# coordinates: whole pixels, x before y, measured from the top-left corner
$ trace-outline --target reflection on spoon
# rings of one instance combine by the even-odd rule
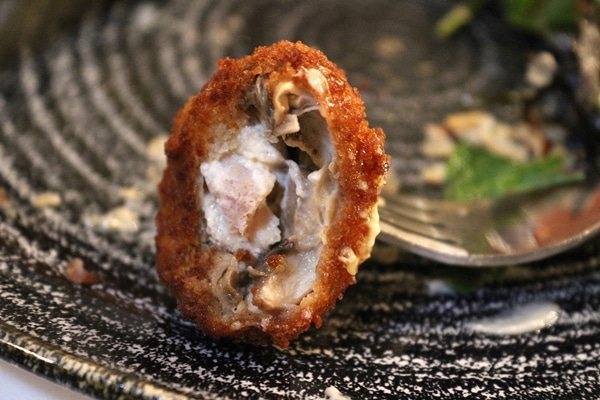
[[[559,306],[555,303],[542,301],[544,302],[532,302],[507,311],[495,316],[474,321],[467,323],[467,327],[476,332],[498,335],[514,335],[537,331],[554,325],[558,319],[561,311]]]

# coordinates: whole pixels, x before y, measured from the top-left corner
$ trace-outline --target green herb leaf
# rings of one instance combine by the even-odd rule
[[[506,22],[514,27],[542,35],[576,28],[579,15],[577,0],[504,0],[500,2],[502,16]],[[492,0],[464,0],[454,5],[437,23],[434,30],[438,38],[447,39],[468,24]],[[600,0],[595,0],[596,4],[600,4]]]
[[[577,0],[505,0],[505,17],[509,23],[519,28],[538,33],[549,33],[572,28],[576,26],[578,17]]]
[[[583,181],[584,173],[566,170],[563,157],[559,155],[551,155],[539,160],[525,163],[519,163],[493,154],[482,148],[460,143],[448,160],[447,175],[447,182],[444,194],[446,199],[458,201],[467,201],[485,198],[497,198],[512,194],[519,194],[566,183]]]
[[[487,4],[490,0],[467,0],[456,4],[437,22],[434,29],[437,36],[442,39],[446,39],[450,37],[455,33],[466,25],[472,20],[476,13]]]

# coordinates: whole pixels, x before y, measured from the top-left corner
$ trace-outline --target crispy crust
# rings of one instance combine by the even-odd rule
[[[238,60],[225,59],[218,62],[219,69],[196,96],[191,98],[175,118],[172,132],[165,146],[167,167],[159,187],[160,207],[157,217],[157,267],[160,278],[177,298],[178,307],[184,318],[194,321],[199,329],[213,337],[228,337],[255,344],[274,343],[283,347],[313,324],[319,328],[324,313],[332,308],[347,287],[355,282],[354,267],[350,267],[346,255],[350,247],[361,261],[368,257],[374,236],[372,218],[376,217],[375,207],[388,167],[388,157],[383,151],[384,133],[379,129],[370,129],[365,119],[364,106],[356,90],[348,84],[344,72],[327,60],[324,54],[303,44],[283,41],[270,46],[257,48],[253,54]],[[326,231],[326,244],[322,251],[316,268],[317,276],[312,292],[306,295],[297,306],[271,311],[268,318],[259,318],[250,312],[234,321],[230,320],[221,300],[216,295],[210,275],[222,250],[208,246],[205,242],[203,215],[198,202],[198,176],[201,163],[208,157],[208,144],[220,139],[214,127],[221,125],[238,130],[249,121],[243,106],[243,96],[252,86],[256,76],[268,77],[269,91],[279,79],[293,79],[311,93],[321,105],[336,152],[334,173],[340,186],[337,206],[331,225]],[[318,69],[326,79],[328,90],[326,99],[298,76],[298,70]],[[238,261],[246,256],[243,251],[235,254]],[[278,255],[268,262],[277,264],[282,256]]]

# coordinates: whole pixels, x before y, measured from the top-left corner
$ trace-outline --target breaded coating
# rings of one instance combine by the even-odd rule
[[[282,348],[313,325],[319,328],[323,316],[354,282],[359,264],[369,257],[376,236],[379,232],[377,202],[388,168],[389,157],[384,152],[384,132],[370,128],[365,118],[365,109],[357,90],[349,86],[344,72],[326,58],[324,54],[301,43],[282,42],[257,48],[252,55],[237,60],[225,59],[218,62],[218,71],[175,117],[172,132],[165,146],[167,165],[159,189],[160,206],[157,218],[157,267],[160,278],[176,297],[181,314],[205,333],[215,338],[226,337],[254,344],[274,343]]]

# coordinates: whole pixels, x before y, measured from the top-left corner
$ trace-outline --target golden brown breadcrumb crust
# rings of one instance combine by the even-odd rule
[[[257,48],[252,55],[237,60],[225,59],[218,62],[218,70],[196,96],[192,97],[175,118],[172,132],[165,146],[167,166],[159,188],[160,207],[157,217],[157,267],[160,278],[177,298],[178,307],[184,318],[194,321],[198,328],[212,337],[228,337],[255,344],[273,343],[283,347],[312,325],[320,327],[324,313],[331,309],[349,285],[355,283],[355,277],[341,260],[349,247],[358,255],[372,229],[364,218],[374,209],[388,168],[388,157],[383,151],[384,135],[380,129],[370,129],[365,118],[364,106],[357,91],[349,85],[344,72],[326,58],[324,54],[301,43],[283,41],[270,46]],[[208,143],[220,140],[213,127],[221,124],[238,131],[248,120],[243,104],[243,96],[248,92],[258,76],[267,78],[270,90],[278,79],[296,79],[298,70],[317,69],[325,76],[329,92],[326,100],[311,87],[306,87],[322,106],[336,153],[335,172],[339,185],[339,196],[332,224],[326,230],[326,242],[317,265],[317,278],[312,292],[306,295],[296,307],[270,311],[270,318],[261,319],[249,313],[235,321],[230,320],[221,300],[215,296],[210,273],[221,250],[208,246],[205,241],[203,215],[199,203],[198,176],[201,162],[206,159]],[[238,252],[237,259],[244,258],[244,252]],[[276,256],[269,262],[278,263]]]

